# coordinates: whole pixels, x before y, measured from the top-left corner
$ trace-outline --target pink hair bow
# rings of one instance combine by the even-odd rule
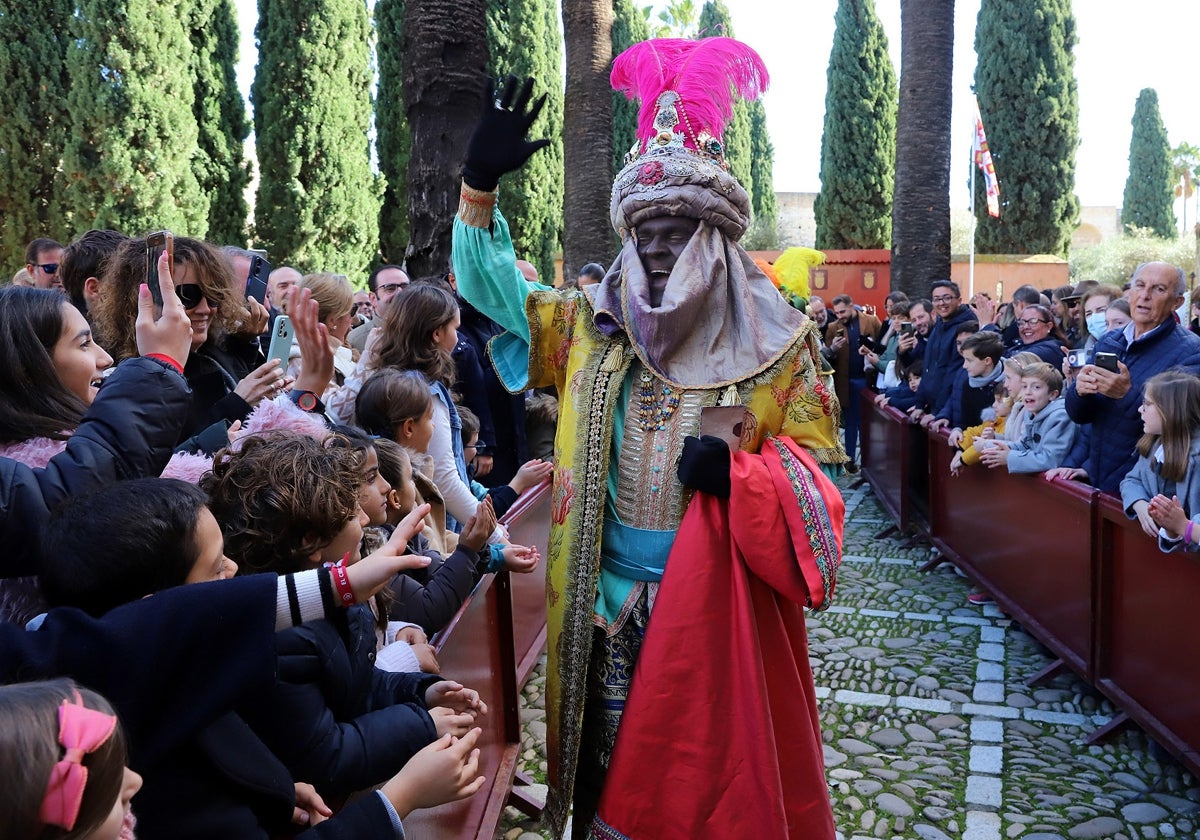
[[[64,749],[64,755],[52,768],[40,814],[41,822],[69,831],[73,829],[77,820],[89,771],[82,763],[84,756],[93,752],[105,743],[116,729],[117,717],[85,707],[77,693],[75,703],[64,699],[58,710],[59,726],[59,742]]]

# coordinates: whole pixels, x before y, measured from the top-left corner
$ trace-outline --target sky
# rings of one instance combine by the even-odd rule
[[[1120,206],[1127,174],[1132,112],[1140,89],[1156,89],[1161,113],[1172,148],[1184,140],[1200,147],[1200,96],[1196,95],[1198,61],[1194,41],[1200,31],[1200,3],[1195,0],[1142,0],[1118,12],[1111,2],[1080,0],[1074,4],[1078,36],[1075,54],[1079,97],[1081,142],[1077,155],[1076,191],[1083,205]],[[771,86],[764,99],[775,154],[774,172],[776,192],[819,192],[820,152],[828,60],[833,37],[837,0],[727,0],[735,35],[761,53],[771,75]],[[967,168],[972,130],[972,82],[975,68],[974,31],[980,0],[956,0],[953,101],[954,148],[951,173],[951,206],[966,207],[968,202]],[[237,0],[242,40],[238,82],[247,98],[255,60],[253,29],[256,15],[255,0]],[[900,73],[900,0],[875,0],[896,69]],[[1176,43],[1167,39],[1173,32],[1181,35]]]

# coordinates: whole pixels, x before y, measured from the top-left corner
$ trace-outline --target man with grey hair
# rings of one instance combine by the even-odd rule
[[[1119,495],[1119,484],[1137,460],[1136,444],[1144,429],[1139,413],[1145,384],[1152,376],[1169,369],[1179,369],[1195,375],[1200,374],[1200,339],[1176,321],[1174,310],[1180,306],[1186,292],[1186,276],[1180,268],[1160,261],[1140,264],[1132,275],[1129,301],[1133,320],[1124,327],[1107,332],[1096,342],[1094,359],[1100,360],[1103,353],[1117,357],[1115,373],[1093,363],[1081,368],[1066,389],[1066,407],[1071,418],[1085,427],[1061,468],[1047,472],[1047,478],[1085,480],[1104,492]],[[1158,532],[1149,515],[1139,513],[1144,528]]]

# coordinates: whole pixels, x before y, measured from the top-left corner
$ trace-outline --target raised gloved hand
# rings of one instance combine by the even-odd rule
[[[731,490],[730,474],[731,466],[731,452],[728,444],[716,436],[706,435],[701,437],[687,436],[684,440],[684,445],[678,468],[678,476],[681,483],[686,487],[720,498],[729,498]]]
[[[487,77],[483,112],[469,140],[462,175],[467,185],[477,190],[490,191],[495,189],[501,176],[518,169],[538,150],[550,144],[550,139],[526,141],[526,135],[545,103],[545,94],[529,107],[534,80],[528,77],[523,84],[512,74],[505,78],[503,91],[496,95],[493,77]]]

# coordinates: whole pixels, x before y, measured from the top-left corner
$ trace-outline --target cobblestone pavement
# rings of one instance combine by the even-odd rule
[[[1032,689],[1024,681],[1052,661],[1049,653],[994,606],[974,607],[964,601],[971,585],[947,563],[926,574],[917,569],[930,555],[926,543],[903,549],[900,538],[875,538],[890,522],[865,485],[850,491],[854,477],[843,477],[847,514],[844,555],[833,607],[808,619],[809,643],[821,712],[825,759],[836,824],[842,839],[893,838],[928,840],[1137,840],[1141,838],[1200,838],[1200,782],[1134,728],[1099,746],[1086,746],[1085,738],[1117,712],[1105,698],[1068,673]],[[524,690],[522,768],[544,782],[543,667],[539,667]],[[552,837],[510,808],[497,838],[527,840]]]

